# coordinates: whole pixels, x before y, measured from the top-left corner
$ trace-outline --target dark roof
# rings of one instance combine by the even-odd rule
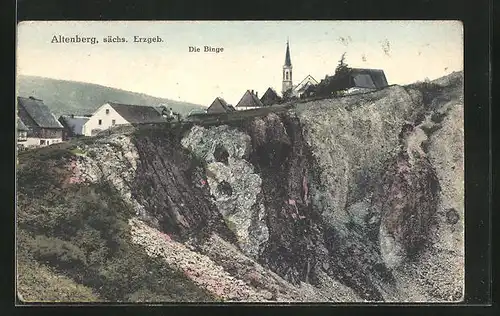
[[[108,102],[108,104],[126,120],[130,123],[134,124],[141,123],[156,123],[165,121],[158,110],[151,106],[134,105],[114,103],[115,102]]]
[[[351,73],[354,83],[354,87],[366,88],[379,89],[388,86],[388,83],[383,70],[379,69],[369,69],[353,68]]]
[[[54,116],[49,109],[43,102],[42,100],[31,97],[27,98],[23,97],[18,97],[18,106],[22,107],[27,113],[35,123],[38,127],[45,128],[55,128],[62,129],[63,127]],[[29,124],[28,121],[24,123]]]
[[[270,87],[269,87],[261,98],[260,101],[261,101],[263,105],[267,106],[272,105],[276,103],[280,100],[280,97],[278,95],[275,90]]]
[[[59,118],[59,122],[65,127],[71,131],[71,133],[76,134],[81,134],[82,132],[83,126],[90,118],[91,117],[83,116],[65,115],[61,115]]]
[[[29,131],[29,130],[23,122],[18,118],[17,119],[17,130],[20,131]]]
[[[285,60],[285,66],[291,66],[291,62],[289,46],[289,42],[287,41],[286,55]]]
[[[218,97],[214,99],[214,100],[207,110],[207,113],[220,113],[229,112],[234,110],[234,107],[230,106],[223,98]]]
[[[237,107],[261,107],[265,106],[262,103],[255,94],[249,90],[247,90],[240,100],[236,106]]]

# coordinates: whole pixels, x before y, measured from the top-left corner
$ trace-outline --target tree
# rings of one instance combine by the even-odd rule
[[[338,65],[335,70],[335,76],[337,77],[341,77],[348,74],[349,73],[351,68],[350,69],[348,65],[345,61],[346,52],[345,51],[342,55]]]

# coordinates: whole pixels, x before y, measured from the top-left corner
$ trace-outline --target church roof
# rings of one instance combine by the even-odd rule
[[[240,100],[236,106],[237,107],[261,107],[265,106],[263,104],[255,94],[249,90],[247,90]]]
[[[218,97],[214,99],[214,100],[207,110],[207,113],[222,113],[227,112],[234,111],[234,107],[233,107],[226,102],[223,98]]]
[[[291,66],[291,60],[289,46],[289,42],[287,41],[286,55],[285,58],[285,66]]]

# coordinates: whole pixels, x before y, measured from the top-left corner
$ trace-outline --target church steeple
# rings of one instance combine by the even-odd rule
[[[285,63],[283,67],[283,71],[282,90],[282,94],[283,96],[291,91],[293,87],[292,80],[292,68],[290,53],[289,42],[287,38],[286,54],[285,57]]]
[[[290,53],[289,45],[289,41],[287,40],[286,56],[285,59],[285,66],[292,66],[291,62]]]

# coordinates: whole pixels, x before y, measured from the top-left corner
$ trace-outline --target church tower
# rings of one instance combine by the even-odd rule
[[[282,93],[283,97],[284,96],[286,92],[291,91],[293,87],[292,82],[292,66],[291,62],[289,45],[289,41],[287,40],[286,54],[285,59],[285,63],[283,67],[282,91]]]

